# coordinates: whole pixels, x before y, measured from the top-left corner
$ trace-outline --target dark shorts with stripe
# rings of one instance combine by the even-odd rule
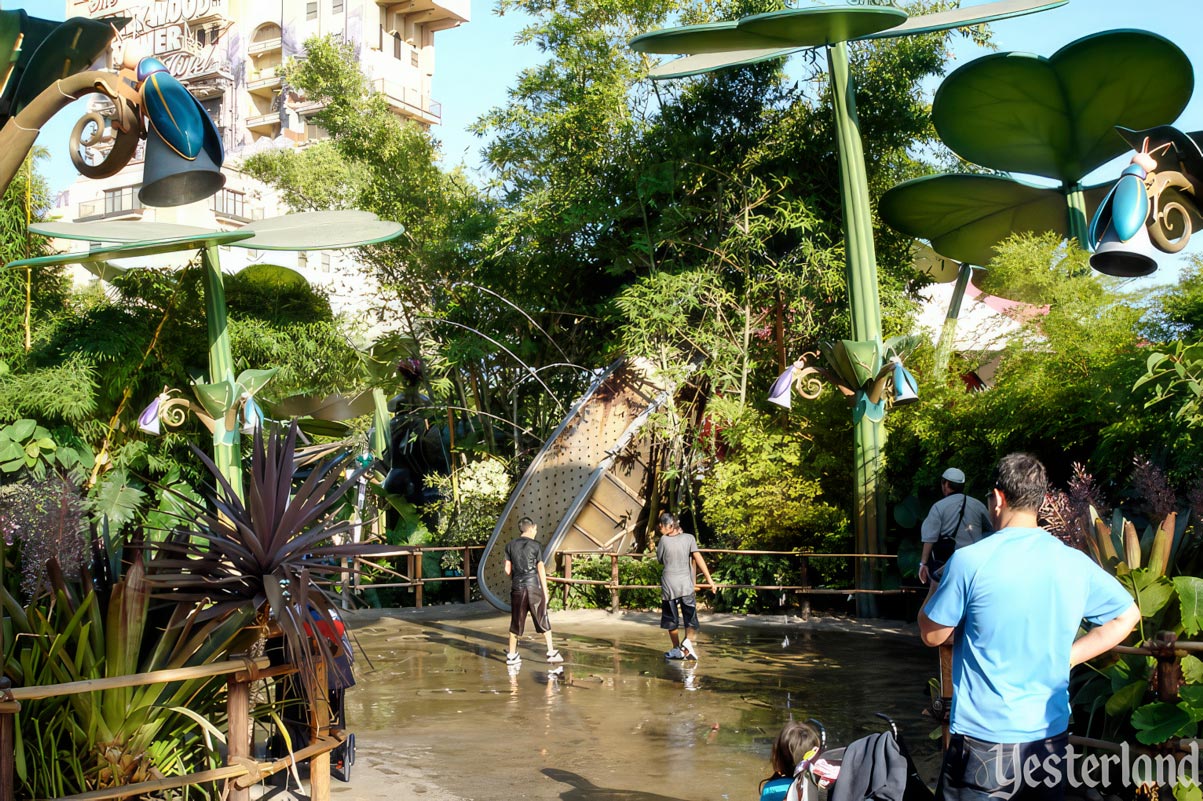
[[[936,801],[1061,801],[1065,798],[1066,760],[1068,737],[1067,732],[1043,740],[1020,743],[993,743],[954,733],[945,754],[936,792]]]
[[[675,598],[671,600],[662,600],[662,613],[660,625],[662,629],[673,631],[677,630],[683,626],[689,629],[699,629],[699,623],[696,610],[696,596],[692,595]]]
[[[510,633],[521,636],[524,632],[526,618],[528,613],[533,621],[536,632],[541,634],[551,630],[547,607],[547,601],[540,586],[516,587],[511,590],[511,616]]]

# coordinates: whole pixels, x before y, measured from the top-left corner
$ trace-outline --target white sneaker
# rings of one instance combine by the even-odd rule
[[[521,662],[521,655],[517,652],[513,652],[511,653],[507,653],[506,658],[506,665],[515,665]]]
[[[681,645],[681,650],[683,653],[685,659],[694,660],[695,662],[698,658],[696,648],[690,639],[686,638]]]
[[[675,647],[665,653],[665,658],[673,660],[681,660],[685,658],[684,654],[680,647]]]
[[[564,658],[558,649],[551,652],[547,653],[546,658],[547,663],[554,663],[563,662]]]

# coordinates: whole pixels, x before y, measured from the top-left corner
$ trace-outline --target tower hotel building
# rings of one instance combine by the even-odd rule
[[[143,208],[138,200],[145,142],[125,169],[109,179],[79,179],[59,197],[55,217],[73,221],[144,219],[235,229],[249,221],[286,213],[269,188],[237,171],[242,158],[263,148],[304,147],[326,136],[311,118],[321,107],[284,87],[280,71],[287,58],[303,56],[303,43],[312,36],[328,34],[352,46],[361,69],[397,115],[427,127],[441,122],[441,106],[431,95],[431,81],[435,66],[435,34],[469,21],[471,0],[66,0],[65,17],[124,17],[130,20],[121,33],[122,40],[133,40],[141,53],[159,59],[189,90],[213,119],[225,149],[226,186],[209,200],[176,209]],[[358,312],[370,287],[350,252],[269,253],[232,249],[222,255],[223,268],[230,271],[263,260],[295,269],[330,295],[335,312]],[[93,94],[92,107],[103,107],[105,100]],[[44,143],[57,150],[68,143]]]

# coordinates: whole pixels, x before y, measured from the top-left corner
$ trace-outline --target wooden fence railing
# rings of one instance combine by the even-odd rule
[[[344,583],[355,596],[368,589],[409,588],[415,593],[415,606],[421,608],[424,603],[424,585],[442,582],[458,582],[463,584],[462,598],[465,603],[471,600],[477,560],[475,554],[483,550],[483,546],[404,546],[391,553],[378,554],[369,559],[362,558],[349,565],[344,575]],[[783,557],[797,560],[798,583],[772,585],[716,583],[716,589],[747,589],[773,591],[801,596],[804,614],[809,611],[810,596],[871,594],[880,595],[896,595],[926,592],[925,588],[874,589],[816,586],[811,582],[811,561],[826,559],[876,559],[895,560],[896,556],[889,554],[821,553],[784,551],[718,549],[699,549],[705,557],[732,555],[744,556]],[[548,581],[561,587],[564,601],[573,586],[603,586],[609,590],[612,610],[619,609],[621,591],[654,589],[656,585],[619,583],[619,560],[640,560],[655,557],[648,553],[604,554],[577,550],[557,553],[559,575],[548,575]],[[461,567],[457,575],[423,576],[423,553],[443,553],[455,551],[461,554]],[[579,557],[607,557],[611,560],[610,579],[584,579],[573,577],[574,560]],[[366,581],[365,573],[375,578]],[[709,565],[713,574],[715,565]]]
[[[329,729],[330,710],[320,703],[311,722],[311,743],[291,756],[262,764],[252,758],[251,743],[250,688],[254,681],[295,673],[295,668],[288,665],[271,667],[266,657],[253,658],[246,657],[213,664],[57,684],[13,688],[7,678],[0,678],[0,801],[15,801],[14,729],[22,701],[27,701],[121,688],[135,687],[226,675],[227,679],[227,765],[220,768],[62,797],[58,801],[96,801],[125,798],[223,780],[227,781],[227,792],[223,797],[231,801],[250,801],[250,787],[264,778],[305,760],[310,760],[311,801],[330,801],[330,752],[345,741],[345,732]],[[325,683],[324,662],[317,660],[319,686]]]

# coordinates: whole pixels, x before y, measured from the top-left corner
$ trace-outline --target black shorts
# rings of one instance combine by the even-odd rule
[[[696,596],[692,595],[662,601],[662,613],[660,625],[662,629],[673,631],[677,630],[683,626],[689,629],[699,629],[699,624],[696,609]]]
[[[936,801],[1061,801],[1065,798],[1066,758],[1068,735],[1064,733],[1039,741],[1019,743],[993,743],[954,733],[944,758],[936,792]]]
[[[511,614],[510,633],[521,636],[524,632],[525,622],[528,611],[534,624],[536,632],[541,634],[551,630],[547,607],[547,600],[539,586],[513,588],[511,594]]]

